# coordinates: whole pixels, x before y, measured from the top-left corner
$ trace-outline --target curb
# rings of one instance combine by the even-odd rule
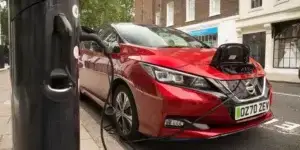
[[[270,73],[269,75],[267,72],[266,76],[268,80],[272,82],[285,83],[290,83],[299,84],[300,82],[300,78],[299,80],[298,75],[292,74],[293,75],[289,74],[276,74]]]
[[[5,67],[0,69],[0,72],[8,70],[10,67],[11,66],[5,66]]]
[[[283,81],[273,80],[269,80],[270,82],[279,83],[283,83],[294,84],[298,84],[296,85],[300,84],[300,80],[296,82],[290,81]]]

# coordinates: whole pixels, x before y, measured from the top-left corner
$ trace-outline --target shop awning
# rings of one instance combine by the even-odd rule
[[[201,36],[206,35],[217,34],[218,32],[218,27],[212,27],[214,28],[209,28],[198,30],[190,31],[189,34],[193,36]]]

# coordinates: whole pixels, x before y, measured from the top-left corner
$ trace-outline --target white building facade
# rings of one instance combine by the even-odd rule
[[[236,29],[238,42],[246,44],[251,48],[251,56],[261,63],[265,70],[270,80],[294,82],[300,82],[298,78],[298,69],[300,66],[300,0],[239,0],[239,19],[236,20]]]
[[[213,47],[217,47],[224,43],[233,42],[237,42],[236,21],[239,17],[238,14],[238,0],[236,0],[229,2],[225,0],[208,0],[208,2],[197,0],[199,1],[193,0],[186,0],[186,7],[185,11],[186,16],[185,18],[187,22],[194,20],[196,15],[200,15],[203,20],[210,20],[205,22],[196,23],[176,28],[190,34],[191,35]],[[207,15],[206,17],[203,15]],[[210,19],[215,18],[217,19]],[[197,6],[194,5],[197,4]],[[185,12],[180,12],[183,13]],[[168,22],[167,25],[168,27]]]
[[[238,40],[238,36],[236,30],[236,21],[239,17],[237,14],[236,16],[232,16],[215,20],[200,23],[176,28],[190,34],[191,35],[199,38],[199,40],[203,41],[214,47],[218,47],[222,44],[232,42],[239,42]]]

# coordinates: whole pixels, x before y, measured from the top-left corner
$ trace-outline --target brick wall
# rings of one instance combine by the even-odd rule
[[[135,10],[136,15],[135,17],[135,21],[139,23],[155,23],[155,13],[160,11],[161,13],[161,22],[162,26],[166,26],[166,7],[168,2],[173,1],[174,1],[175,8],[174,21],[174,26],[178,27],[181,26],[198,23],[201,22],[218,19],[235,15],[237,15],[239,11],[239,0],[221,0],[221,11],[220,15],[209,17],[209,0],[195,0],[195,21],[185,22],[186,18],[186,0],[135,0]],[[142,10],[145,11],[141,15]],[[144,5],[141,4],[144,3]]]
[[[142,17],[143,19],[142,14],[143,16],[142,11],[142,7],[140,7],[138,6],[142,6],[143,0],[135,0],[134,3],[134,12],[135,16],[134,17],[134,21],[135,23],[139,23],[142,22]]]
[[[134,21],[135,23],[152,24],[155,22],[155,13],[154,9],[155,4],[155,0],[135,0],[135,14]]]

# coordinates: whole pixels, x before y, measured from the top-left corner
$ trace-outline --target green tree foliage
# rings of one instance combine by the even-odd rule
[[[95,28],[97,28],[103,24],[107,23],[118,22],[131,22],[132,20],[133,4],[133,0],[80,0],[80,14],[81,24],[87,26]]]
[[[8,43],[8,12],[7,12],[8,10],[6,6],[2,7],[0,7],[0,15],[1,31],[1,39],[3,42],[4,43]]]
[[[105,23],[120,22],[131,22],[133,18],[133,6],[134,0],[80,0],[80,14],[81,24],[89,27],[96,28],[100,27],[101,25]],[[0,16],[2,36],[2,41],[7,42],[8,34],[8,15],[7,11],[8,11],[6,6],[2,7],[0,7]]]

